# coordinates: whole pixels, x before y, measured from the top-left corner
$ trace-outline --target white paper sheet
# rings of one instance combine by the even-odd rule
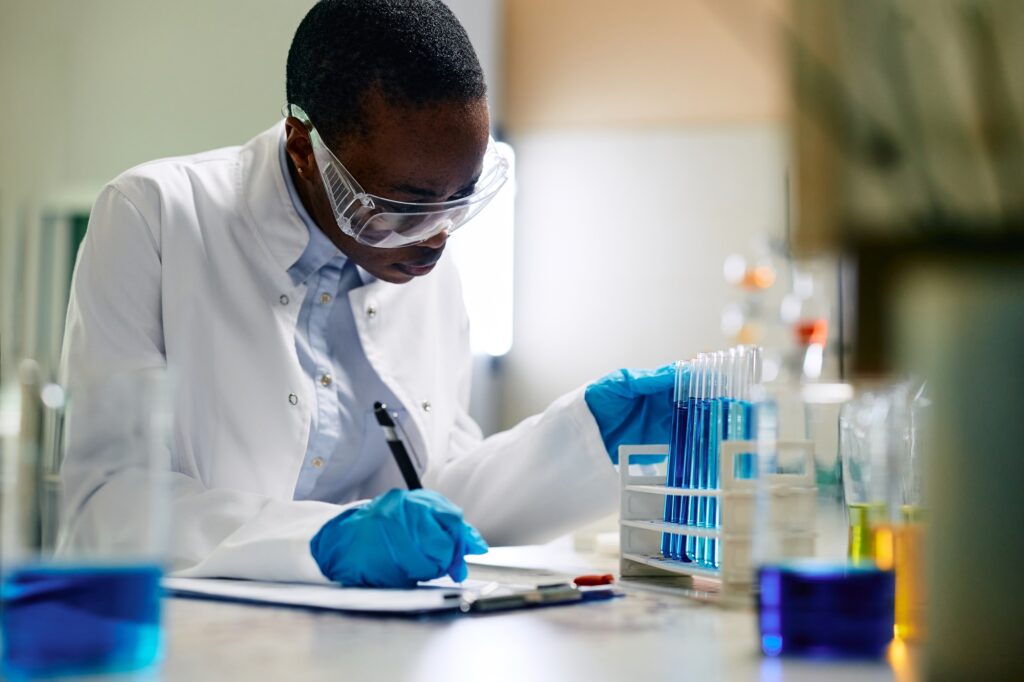
[[[162,583],[165,589],[173,594],[221,600],[294,606],[320,609],[372,613],[419,613],[458,610],[462,589],[480,589],[472,580],[460,585],[450,581],[434,581],[429,585],[414,589],[390,589],[348,588],[332,585],[316,585],[223,579],[165,578]]]

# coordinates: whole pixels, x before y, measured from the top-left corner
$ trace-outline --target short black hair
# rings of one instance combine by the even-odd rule
[[[486,97],[486,87],[481,66],[466,32],[449,8],[439,0],[320,0],[310,10],[298,26],[288,53],[286,71],[286,93],[288,102],[302,107],[327,141],[336,141],[347,135],[365,132],[367,127],[362,108],[365,95],[374,88],[390,103],[419,106],[445,101],[470,102]]]

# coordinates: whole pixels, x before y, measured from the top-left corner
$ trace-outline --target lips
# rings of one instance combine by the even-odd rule
[[[433,270],[442,255],[441,250],[430,253],[427,257],[413,261],[404,263],[396,263],[393,267],[406,274],[413,276],[422,276],[427,274]]]
[[[437,262],[435,262],[425,266],[415,266],[407,264],[395,264],[393,267],[408,275],[415,276],[422,276],[427,274],[432,271]]]

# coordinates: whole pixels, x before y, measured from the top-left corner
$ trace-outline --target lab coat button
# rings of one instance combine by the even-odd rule
[[[318,469],[322,467],[324,463],[323,459],[319,457],[317,457],[313,459],[311,463],[314,468]]]
[[[429,401],[423,400],[421,406],[422,404],[422,409],[426,412],[430,412],[431,410],[431,404]]]
[[[332,382],[332,377],[328,374],[323,374],[320,378],[320,383],[325,387],[330,386]]]
[[[298,401],[298,397],[296,394],[292,393],[288,395],[288,402],[293,406],[297,405]]]
[[[325,304],[329,303],[332,299],[331,294],[325,292],[321,294],[319,300],[321,304]]]
[[[367,307],[366,312],[367,316],[372,319],[377,315],[377,308],[371,305]]]
[[[280,303],[283,305],[288,305],[290,301],[289,297],[287,296],[288,295],[282,294],[279,299]]]

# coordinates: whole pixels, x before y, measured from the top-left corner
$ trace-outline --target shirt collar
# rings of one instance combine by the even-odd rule
[[[289,172],[285,148],[285,140],[282,135],[279,147],[279,158],[281,171],[293,208],[309,232],[309,240],[303,252],[287,271],[295,285],[304,283],[311,275],[330,263],[339,268],[343,267],[348,260],[347,256],[339,250],[323,232],[311,217],[303,204]],[[362,285],[374,281],[374,277],[360,267],[356,266]]]

